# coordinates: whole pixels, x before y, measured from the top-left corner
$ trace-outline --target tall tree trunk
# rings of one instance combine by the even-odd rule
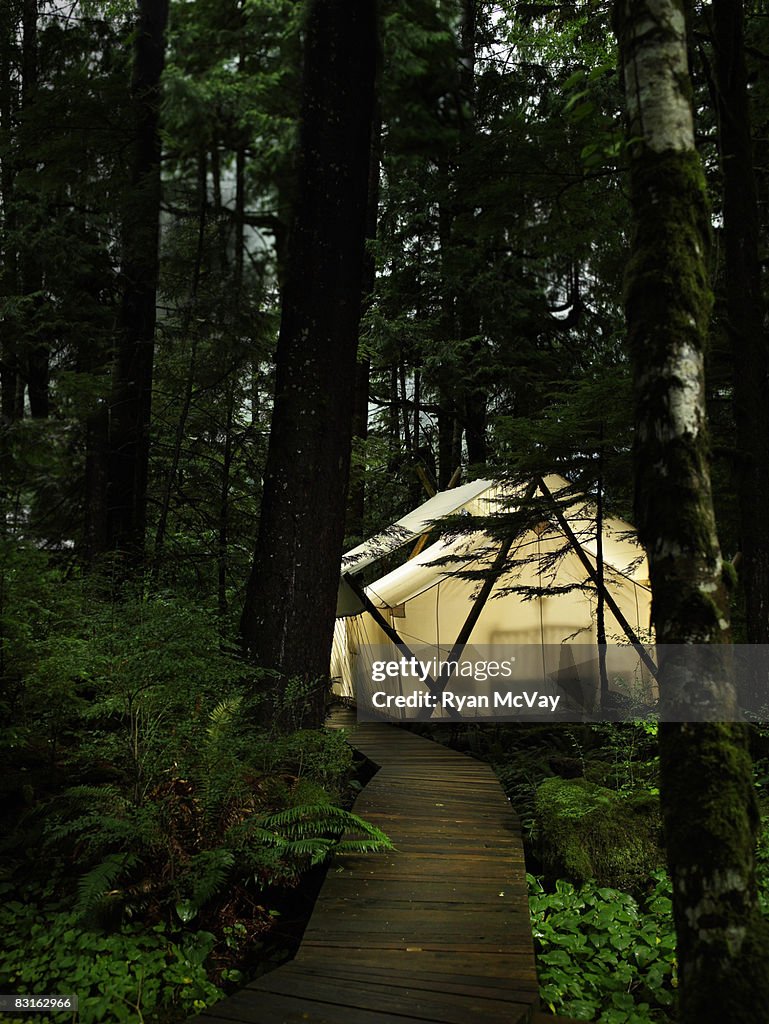
[[[49,347],[41,325],[43,277],[42,267],[38,258],[34,236],[43,216],[41,209],[34,213],[35,196],[29,196],[27,229],[32,237],[23,250],[21,262],[21,277],[25,296],[34,296],[30,318],[27,325],[24,356],[24,375],[26,379],[30,413],[33,418],[46,418],[49,414]],[[22,11],[23,42],[22,49],[22,116],[26,132],[31,134],[30,122],[38,91],[38,41],[37,36],[38,0],[24,0]]]
[[[106,497],[107,492],[108,442],[109,416],[106,402],[99,402],[86,418],[85,425],[84,517],[83,560],[88,566],[93,566],[107,549],[107,520]]]
[[[635,482],[637,526],[648,555],[653,597],[653,622],[658,643],[682,646],[668,649],[660,674],[661,717],[660,736],[661,801],[671,873],[680,970],[681,1015],[685,1024],[765,1021],[769,999],[769,947],[756,896],[754,850],[758,817],[744,727],[737,724],[734,688],[726,673],[713,668],[716,659],[697,659],[695,645],[729,642],[728,603],[712,506],[704,397],[703,355],[711,305],[706,261],[709,238],[709,216],[704,179],[694,140],[687,61],[684,4],[678,0],[617,0],[615,8],[626,92],[634,237],[626,277],[625,303],[634,379],[636,412]]]
[[[227,390],[225,431],[219,494],[217,541],[217,604],[220,632],[223,637],[227,629],[225,621],[228,610],[227,588],[229,553],[231,469],[233,458],[233,435],[235,404],[234,386]],[[241,327],[241,310],[244,281],[246,185],[246,141],[243,137],[238,146],[236,155],[234,239],[235,253],[234,277],[235,317],[235,329],[239,334]],[[238,72],[243,75],[245,67],[245,35],[243,21],[243,9],[241,4],[241,38],[238,62]]]
[[[151,578],[153,588],[158,585],[164,557],[167,528],[172,499],[175,491],[195,386],[200,335],[199,329],[191,330],[192,320],[196,310],[206,234],[208,203],[207,174],[207,159],[205,150],[201,149],[198,159],[198,230],[195,257],[189,294],[182,322],[181,334],[184,339],[191,338],[189,359],[181,406],[175,432],[170,464],[166,472],[161,495],[152,555]]]
[[[605,580],[603,548],[604,508],[604,426],[602,420],[599,427],[599,439],[596,488],[596,562],[597,590],[596,626],[599,668],[600,708],[605,714],[608,710],[609,700],[609,683],[607,669],[607,641],[605,623]]]
[[[399,392],[399,407],[401,411],[402,419],[402,427],[404,443],[407,454],[412,459],[414,455],[409,412],[409,403],[406,374],[405,355],[401,346],[398,364]]]
[[[353,438],[362,444],[366,441],[368,434],[369,393],[371,362],[366,355],[357,361],[354,394],[353,421]],[[358,465],[351,475],[348,501],[346,525],[346,534],[350,537],[362,538],[364,531],[365,501],[365,467]]]
[[[220,621],[220,630],[223,635],[226,631],[225,621],[228,610],[227,588],[229,551],[231,470],[233,459],[233,427],[234,397],[231,391],[226,398],[226,409],[225,432],[220,483],[217,538],[217,608]]]
[[[454,214],[451,208],[450,173],[447,159],[438,164],[442,182],[443,200],[439,203],[438,218],[438,228],[440,248],[441,282],[439,330],[442,342],[453,342],[457,335],[456,298],[450,280],[450,251]],[[438,490],[445,490],[455,470],[461,465],[461,440],[456,444],[457,426],[457,402],[458,386],[450,368],[444,368],[438,371]],[[460,462],[457,461],[457,447],[460,454]]]
[[[241,622],[244,645],[259,664],[314,683],[311,720],[321,720],[335,614],[350,458],[353,397],[360,313],[376,51],[377,15],[375,0],[310,0],[307,14],[298,175],[298,193],[282,305],[281,325],[277,350],[276,387],[257,547]]]
[[[380,176],[382,133],[381,116],[377,110],[373,120],[370,154],[366,226],[366,239],[372,241],[377,237],[380,187]],[[368,433],[370,372],[371,366],[369,357],[359,352],[356,373],[353,419],[353,438],[362,443],[366,441]],[[365,470],[361,468],[351,477],[348,501],[346,535],[362,537],[364,530],[365,498]],[[376,263],[373,252],[367,248],[364,259],[363,285],[364,305],[369,306],[373,298],[376,281]]]
[[[0,167],[0,198],[2,205],[4,244],[0,262],[0,297],[15,296],[18,292],[18,256],[16,245],[17,216],[15,207],[14,124],[18,102],[13,71],[18,25],[11,5],[3,5],[0,11],[0,142],[2,149],[2,163]],[[0,337],[0,415],[5,425],[23,417],[23,400],[22,379],[19,372],[18,335],[15,319],[9,316],[4,320]],[[7,466],[6,454],[0,454],[6,472]]]
[[[747,641],[758,644],[769,644],[769,524],[766,513],[769,501],[769,352],[759,258],[759,215],[754,171],[743,30],[743,0],[713,0],[715,60],[722,170],[727,324],[733,351],[736,437],[739,454],[738,476],[742,554],[741,571],[745,596]]]
[[[438,487],[440,491],[446,489],[453,474],[462,462],[457,462],[456,426],[457,422],[454,413],[454,404],[451,399],[448,387],[444,382],[439,390],[438,427]]]
[[[119,335],[110,406],[108,489],[108,544],[111,549],[123,553],[129,565],[141,566],[144,558],[151,405],[155,339],[160,201],[160,168],[161,150],[159,123],[162,72],[164,65],[168,0],[137,0],[137,18],[132,85],[134,132],[130,188],[124,205],[122,230],[123,258],[122,272],[123,286]]]
[[[464,253],[463,258],[469,268],[478,257],[475,204],[473,197],[473,180],[474,168],[470,166],[476,128],[476,63],[478,8],[477,0],[463,0],[462,20],[460,34],[460,96],[462,104],[458,152],[458,192],[464,201],[456,222],[456,244]],[[469,285],[457,292],[457,317],[460,336],[469,346],[469,356],[466,375],[461,384],[463,395],[463,415],[468,463],[480,468],[485,465],[487,458],[487,389],[485,385],[487,354],[481,338],[481,314],[473,287]],[[470,278],[475,276],[472,268],[469,273]]]

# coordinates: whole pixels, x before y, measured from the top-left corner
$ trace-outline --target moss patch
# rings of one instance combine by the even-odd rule
[[[602,885],[636,892],[644,887],[651,871],[664,865],[664,854],[661,848],[661,824],[656,798],[646,792],[622,795],[583,779],[550,778],[541,783],[536,792],[536,814],[538,822],[537,850],[548,882],[567,877],[578,885],[593,877]]]

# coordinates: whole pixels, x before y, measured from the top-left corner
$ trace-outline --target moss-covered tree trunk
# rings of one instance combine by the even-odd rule
[[[697,662],[692,644],[723,644],[729,641],[728,601],[711,500],[704,394],[703,358],[711,305],[707,263],[710,221],[704,179],[694,141],[686,47],[684,0],[617,0],[615,10],[626,94],[634,236],[626,278],[625,305],[634,378],[636,418],[636,520],[648,554],[653,596],[653,621],[658,643],[681,646],[663,662],[660,683],[662,717],[668,721],[660,726],[661,800],[673,887],[680,970],[682,1021],[699,1023],[769,1021],[769,945],[755,896],[754,847],[758,819],[744,728],[735,723],[734,688],[727,674],[714,668],[715,659]]]
[[[258,541],[240,626],[245,646],[259,664],[314,683],[311,718],[320,719],[329,665],[343,537],[352,430],[352,417],[364,255],[376,49],[376,0],[309,0],[305,30],[305,59],[297,182],[298,193],[282,298],[281,324],[276,357],[276,386]]]

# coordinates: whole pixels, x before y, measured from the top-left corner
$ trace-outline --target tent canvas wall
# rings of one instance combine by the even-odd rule
[[[595,506],[586,496],[577,494],[564,478],[552,474],[543,479],[542,492],[553,496],[552,510],[545,505],[541,520],[515,537],[501,574],[496,580],[470,636],[472,646],[514,644],[575,646],[596,645],[597,590],[587,566],[595,572],[597,546]],[[444,658],[453,647],[481,586],[481,574],[492,566],[501,543],[480,530],[445,535],[365,588],[366,597],[409,647],[427,645]],[[366,658],[370,645],[391,646],[393,659],[399,657],[395,644],[343,579],[409,542],[449,515],[491,516],[510,511],[523,498],[525,487],[512,489],[485,479],[437,495],[379,535],[354,549],[344,557],[331,669],[335,692],[355,698],[355,681],[367,676]],[[649,640],[650,596],[646,558],[631,526],[619,519],[605,518],[603,526],[603,576],[605,589],[619,611],[621,622],[608,605],[604,610],[607,642],[628,642],[626,624],[641,641]],[[388,684],[398,693],[399,680],[395,679]]]

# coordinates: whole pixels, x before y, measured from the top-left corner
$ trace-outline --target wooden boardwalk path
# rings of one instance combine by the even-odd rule
[[[522,844],[518,822],[490,767],[395,726],[383,724],[355,724],[351,713],[337,715],[335,723],[353,727],[352,744],[381,768],[357,799],[354,810],[386,831],[397,847],[393,853],[343,857],[330,867],[295,959],[195,1018],[197,1024],[237,1021],[252,1024],[474,1024],[516,1024],[540,1019]]]

